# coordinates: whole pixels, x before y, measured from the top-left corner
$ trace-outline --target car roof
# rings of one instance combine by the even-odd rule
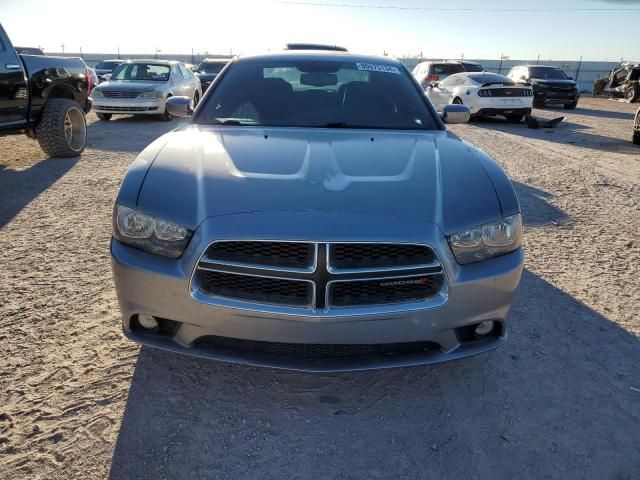
[[[367,63],[382,63],[399,67],[404,69],[404,65],[395,58],[369,55],[361,55],[349,52],[335,51],[311,50],[288,50],[274,53],[243,55],[236,57],[236,61],[240,62],[267,61],[273,60],[280,61],[313,60],[340,61],[349,61]]]
[[[534,67],[541,68],[546,68],[557,69],[561,70],[562,69],[561,67],[545,65],[533,64],[529,65],[523,65],[512,67],[514,68],[523,67],[530,68]]]
[[[202,60],[201,63],[227,63],[233,59],[230,58],[206,58]]]
[[[123,63],[149,63],[169,65],[182,64],[183,62],[173,60],[151,59],[130,59],[122,62]]]

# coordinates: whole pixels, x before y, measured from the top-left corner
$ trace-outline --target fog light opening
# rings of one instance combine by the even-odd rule
[[[486,335],[487,335],[493,331],[495,323],[494,321],[485,321],[476,325],[475,330],[474,332],[477,337],[482,337]]]
[[[138,323],[143,329],[148,330],[153,330],[157,329],[159,325],[157,320],[152,316],[144,314],[139,314],[137,318]]]

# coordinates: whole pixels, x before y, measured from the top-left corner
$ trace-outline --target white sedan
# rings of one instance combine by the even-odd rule
[[[466,72],[448,76],[445,80],[433,84],[424,91],[426,95],[438,111],[442,111],[444,105],[451,104],[464,104],[470,108],[471,117],[503,115],[511,122],[520,122],[525,115],[531,113],[533,100],[533,90],[529,84],[517,84],[505,76],[493,73],[481,72]]]

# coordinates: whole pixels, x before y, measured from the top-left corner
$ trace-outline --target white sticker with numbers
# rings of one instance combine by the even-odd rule
[[[360,62],[356,62],[356,66],[358,70],[369,71],[381,72],[385,73],[402,74],[397,67],[388,65],[378,64]]]

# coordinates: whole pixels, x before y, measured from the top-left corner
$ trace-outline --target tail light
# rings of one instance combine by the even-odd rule
[[[429,75],[427,78],[428,81],[437,81],[439,80],[439,76],[437,75]]]
[[[481,97],[491,97],[492,95],[491,90],[486,89],[488,90],[480,90],[478,91],[478,95]]]
[[[89,95],[95,86],[93,82],[93,78],[92,77],[91,72],[89,69],[89,67],[86,67],[86,71],[87,85],[87,90]]]

